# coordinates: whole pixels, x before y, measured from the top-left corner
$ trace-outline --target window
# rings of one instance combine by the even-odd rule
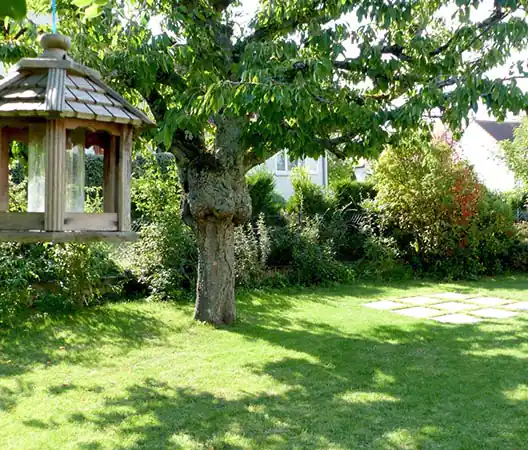
[[[283,150],[276,154],[275,159],[275,172],[278,174],[288,174],[297,167],[305,167],[309,174],[318,174],[318,161],[311,158],[308,158],[291,160],[288,154],[287,150]]]
[[[287,170],[287,159],[286,150],[282,150],[277,154],[275,158],[276,162],[276,172],[286,172]]]

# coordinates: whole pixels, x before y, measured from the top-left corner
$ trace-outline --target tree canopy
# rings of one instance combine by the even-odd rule
[[[75,49],[87,63],[99,67],[119,85],[147,102],[161,125],[158,138],[184,155],[207,151],[207,136],[214,135],[216,116],[238,117],[242,125],[245,151],[258,162],[281,147],[288,147],[293,154],[315,156],[328,149],[342,156],[362,156],[367,152],[374,154],[385,144],[419,123],[426,113],[442,114],[444,121],[455,129],[481,99],[490,111],[500,118],[508,110],[518,112],[528,104],[528,97],[517,87],[516,78],[526,76],[526,67],[520,63],[506,80],[487,77],[487,71],[504,63],[513,51],[525,49],[528,43],[528,26],[525,13],[526,1],[496,0],[485,19],[477,22],[471,21],[475,7],[491,2],[468,0],[447,1],[309,0],[262,1],[258,12],[247,25],[241,24],[234,12],[238,2],[231,0],[137,0],[128,2],[112,0],[104,7],[97,1],[102,14],[95,19],[86,18],[83,11],[65,0],[58,0],[62,31],[75,35]],[[152,20],[159,21],[161,32],[153,35]],[[33,1],[35,9],[43,10],[47,2]],[[75,4],[86,6],[94,2],[76,0]]]

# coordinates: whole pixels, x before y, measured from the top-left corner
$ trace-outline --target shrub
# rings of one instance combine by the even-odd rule
[[[518,210],[522,210],[528,207],[528,191],[521,189],[514,189],[516,190],[509,191],[502,194],[501,195],[506,203],[507,203],[514,212]]]
[[[321,218],[315,218],[313,219],[308,219],[305,224],[296,228],[293,237],[291,277],[293,283],[301,285],[313,285],[322,284],[330,282],[348,282],[353,280],[354,276],[354,271],[336,259],[332,241],[324,242],[321,238]]]
[[[291,284],[298,285],[305,285],[322,284],[330,282],[348,282],[354,278],[354,272],[344,264],[336,259],[334,243],[331,239],[325,239],[321,232],[323,225],[321,217],[309,218],[301,224],[295,223],[282,227],[276,227],[270,234],[271,247],[268,263],[271,267],[279,268],[288,275]]]
[[[18,315],[28,311],[29,306],[42,310],[69,310],[102,301],[109,292],[118,293],[120,286],[120,271],[111,259],[106,244],[29,244],[8,243],[0,245],[0,325],[11,325]],[[112,283],[106,283],[105,278],[114,275]]]
[[[375,198],[377,192],[374,182],[361,182],[350,179],[342,179],[334,184],[332,188],[334,196],[334,200],[335,208],[344,212],[352,212],[361,211],[361,205],[364,200]]]
[[[252,203],[252,217],[254,222],[263,214],[268,223],[281,223],[281,213],[286,202],[280,195],[275,192],[275,181],[273,176],[270,172],[259,170],[247,176],[246,178]]]
[[[13,243],[2,243],[0,246],[0,327],[4,327],[12,325],[17,316],[33,305],[33,293],[32,284],[39,281],[39,274],[48,265],[46,259],[36,253],[35,248],[43,252],[46,250],[43,246],[29,246]]]
[[[318,214],[322,216],[330,207],[329,201],[323,188],[312,181],[304,168],[296,168],[292,174],[292,183],[294,192],[287,204],[287,208],[288,212],[308,217],[312,217]]]
[[[196,279],[197,255],[196,243],[189,229],[183,225],[179,217],[170,211],[157,215],[153,222],[145,224],[141,229],[139,242],[133,243],[130,260],[132,270],[141,284],[147,287],[148,291],[157,299],[179,299],[187,296]]]
[[[371,199],[377,194],[374,186],[371,182],[364,183],[353,180],[343,179],[333,185],[333,208],[330,214],[326,213],[324,227],[322,231],[324,239],[332,239],[335,243],[336,254],[339,259],[350,261],[358,260],[364,256],[364,248],[366,236],[361,230],[364,223],[365,213],[362,206],[362,202],[366,200]]]
[[[175,156],[171,153],[167,152],[163,152],[151,153],[150,151],[146,151],[142,154],[138,155],[133,162],[133,173],[135,177],[141,177],[147,172],[152,169],[153,164],[157,166],[160,169],[161,173],[165,173],[171,170],[175,166],[176,162]]]
[[[528,244],[528,222],[519,222],[515,224],[516,232],[516,233],[518,237],[521,242],[527,242]]]
[[[521,180],[526,185],[528,185],[528,118],[525,117],[519,127],[514,132],[514,140],[512,141],[506,140],[502,142],[502,147],[504,159],[509,168],[515,175],[516,179]]]
[[[64,309],[79,308],[101,302],[108,291],[114,294],[119,294],[121,287],[120,281],[121,275],[120,270],[110,257],[110,253],[107,245],[103,243],[94,243],[88,244],[71,243],[67,244],[52,245],[51,258],[58,287],[55,298],[59,297],[56,306]],[[105,284],[105,279],[110,281]]]
[[[237,227],[235,231],[235,256],[236,260],[235,269],[237,284],[247,287],[255,287],[261,284],[265,277],[267,266],[268,257],[270,252],[270,238],[264,215],[260,215],[255,225],[249,224]]]
[[[132,182],[132,195],[133,215],[141,226],[139,232],[139,240],[121,252],[120,259],[127,259],[123,262],[128,267],[133,278],[129,285],[134,285],[136,290],[145,290],[155,298],[164,300],[186,298],[195,284],[197,261],[197,247],[192,233],[182,222],[180,215],[180,186],[174,157],[157,157],[163,159],[165,166],[160,166],[155,155],[146,153],[142,158],[140,165],[141,170],[136,170]]]
[[[28,191],[27,179],[23,179],[18,183],[15,182],[12,175],[9,180],[9,208],[10,212],[23,212],[27,211],[28,199]]]
[[[380,236],[365,230],[363,232],[364,237],[362,249],[363,255],[354,265],[359,278],[381,280],[407,279],[412,278],[412,269],[401,260],[399,251],[396,240],[391,237]]]
[[[514,240],[513,217],[510,207],[498,196],[490,193],[478,182],[473,169],[458,158],[450,147],[442,144],[432,144],[414,135],[397,147],[387,149],[381,156],[375,175],[379,192],[372,207],[380,220],[380,235],[394,237],[405,258],[419,271],[446,278],[474,278],[483,273],[496,273],[503,270],[503,260]]]
[[[518,272],[522,272],[524,273],[528,272],[528,241],[519,241],[512,245],[509,250],[507,262],[507,266],[510,271]]]

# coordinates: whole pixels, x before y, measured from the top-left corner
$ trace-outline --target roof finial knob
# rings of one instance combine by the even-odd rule
[[[71,39],[67,36],[56,33],[51,34],[45,34],[40,37],[40,44],[44,51],[42,57],[61,59],[65,59],[68,51],[71,45]]]

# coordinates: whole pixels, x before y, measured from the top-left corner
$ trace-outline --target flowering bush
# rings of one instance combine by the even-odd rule
[[[374,212],[378,215],[382,232],[395,237],[404,257],[420,271],[447,277],[471,278],[480,274],[500,271],[503,267],[502,261],[507,250],[514,240],[513,215],[507,204],[498,197],[487,192],[484,186],[480,184],[472,167],[458,157],[453,149],[445,144],[429,142],[419,135],[413,135],[398,146],[389,148],[382,154],[375,175],[377,183],[378,193],[373,204]]]

